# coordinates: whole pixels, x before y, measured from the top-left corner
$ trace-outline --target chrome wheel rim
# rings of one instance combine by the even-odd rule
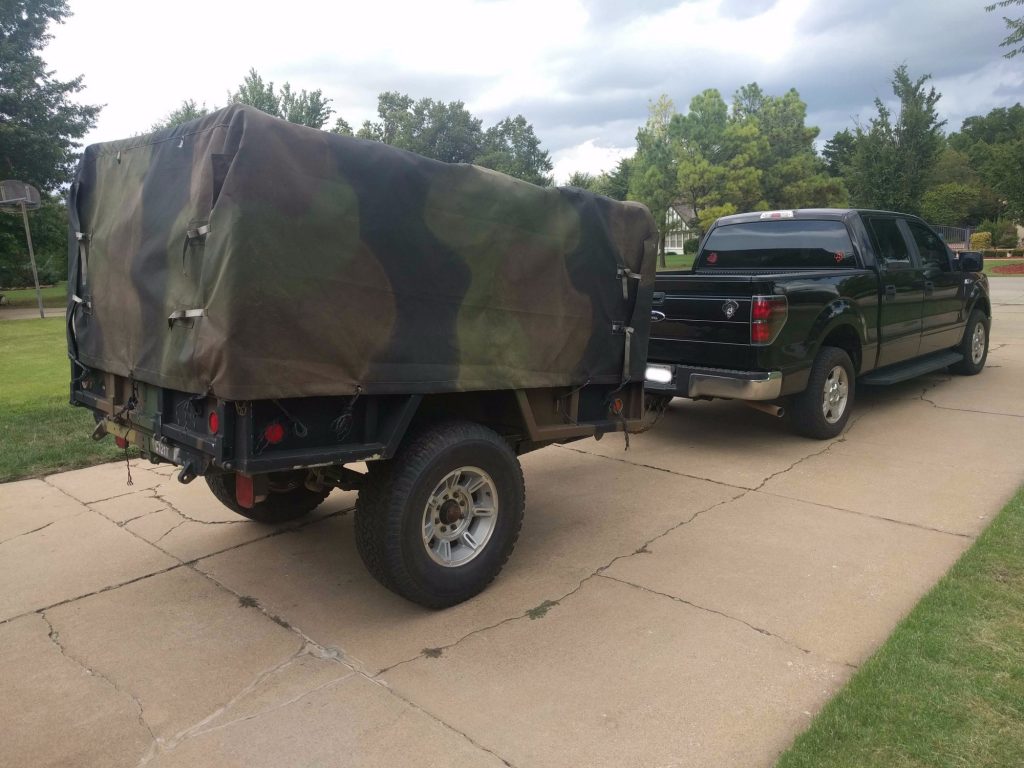
[[[830,371],[824,382],[822,410],[825,421],[830,424],[834,424],[840,420],[845,412],[849,395],[849,381],[845,367],[836,364]]]
[[[496,527],[498,512],[498,496],[494,481],[487,472],[477,467],[465,466],[448,473],[435,487],[428,498],[422,520],[422,541],[426,551],[433,561],[444,567],[458,567],[470,562],[484,550]]]
[[[971,358],[974,365],[980,364],[985,352],[986,333],[984,323],[978,322],[975,327],[972,335],[971,348]]]

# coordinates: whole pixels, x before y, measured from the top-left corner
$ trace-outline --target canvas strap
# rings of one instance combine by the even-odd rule
[[[201,308],[195,308],[193,309],[173,311],[168,317],[168,327],[172,327],[175,321],[198,318],[206,315],[206,310]]]

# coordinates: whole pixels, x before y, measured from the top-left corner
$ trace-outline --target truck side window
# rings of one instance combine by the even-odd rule
[[[918,223],[907,221],[907,225],[911,232],[916,244],[924,267],[936,271],[947,272],[951,271],[950,257],[946,245],[934,232]]]
[[[881,265],[890,269],[904,269],[913,267],[908,247],[895,219],[885,218],[872,218],[868,220],[868,229],[872,242]]]

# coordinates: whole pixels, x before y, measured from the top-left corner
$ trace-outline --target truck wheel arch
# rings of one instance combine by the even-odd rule
[[[854,367],[855,375],[860,373],[863,360],[862,350],[863,346],[862,338],[853,324],[846,322],[841,322],[828,330],[817,346],[818,351],[823,347],[836,347],[842,349],[849,355]]]

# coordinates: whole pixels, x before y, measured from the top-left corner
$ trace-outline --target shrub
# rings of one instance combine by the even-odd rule
[[[700,237],[691,237],[684,240],[683,247],[683,253],[685,254],[696,253],[699,247]]]
[[[993,244],[992,239],[992,233],[988,231],[977,231],[971,235],[970,242],[970,250],[982,250],[991,249]]]
[[[978,227],[978,232],[989,232],[992,236],[992,246],[999,248],[1015,248],[1018,244],[1018,240],[1016,227],[1012,221],[1008,219],[997,219],[995,220],[986,220],[981,222]]]

